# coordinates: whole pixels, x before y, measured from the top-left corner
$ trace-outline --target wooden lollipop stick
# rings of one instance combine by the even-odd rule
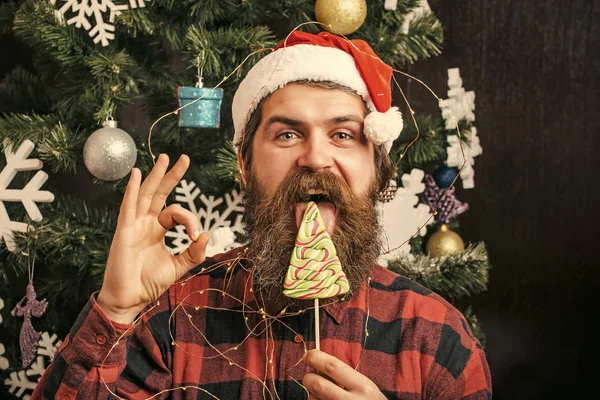
[[[319,299],[315,297],[315,339],[316,349],[320,351],[320,326],[319,305]]]

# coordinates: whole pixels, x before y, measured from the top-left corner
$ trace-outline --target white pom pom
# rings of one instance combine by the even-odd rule
[[[383,113],[377,111],[373,111],[365,117],[364,124],[364,130],[365,136],[375,144],[378,145],[384,144],[388,152],[390,150],[393,142],[399,135],[403,127],[403,121],[402,116],[397,107],[391,107],[387,112]]]

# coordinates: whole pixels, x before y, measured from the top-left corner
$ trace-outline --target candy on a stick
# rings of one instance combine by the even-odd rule
[[[290,264],[284,283],[284,294],[289,297],[301,299],[329,298],[349,292],[349,283],[343,271],[333,243],[328,233],[316,203],[309,201],[299,228],[294,249],[291,257]]]
[[[332,297],[347,293],[349,289],[349,282],[343,270],[334,245],[319,211],[317,204],[313,202],[309,202],[304,213],[298,232],[288,271],[285,278],[283,293],[288,297],[300,299],[315,299],[316,337],[316,345],[319,350],[319,332],[318,299]]]

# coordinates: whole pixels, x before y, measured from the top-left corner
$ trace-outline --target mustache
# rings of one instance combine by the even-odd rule
[[[324,171],[316,172],[308,170],[299,170],[286,177],[271,199],[275,202],[274,206],[290,205],[302,202],[307,202],[311,200],[332,202],[339,209],[343,209],[348,203],[353,196],[350,186],[342,179],[330,171]],[[315,191],[321,193],[316,195],[310,193]]]

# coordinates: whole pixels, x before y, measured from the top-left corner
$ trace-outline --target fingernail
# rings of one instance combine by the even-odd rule
[[[192,238],[194,241],[197,240],[200,234],[200,230],[196,229],[196,231],[195,229],[192,235]]]

